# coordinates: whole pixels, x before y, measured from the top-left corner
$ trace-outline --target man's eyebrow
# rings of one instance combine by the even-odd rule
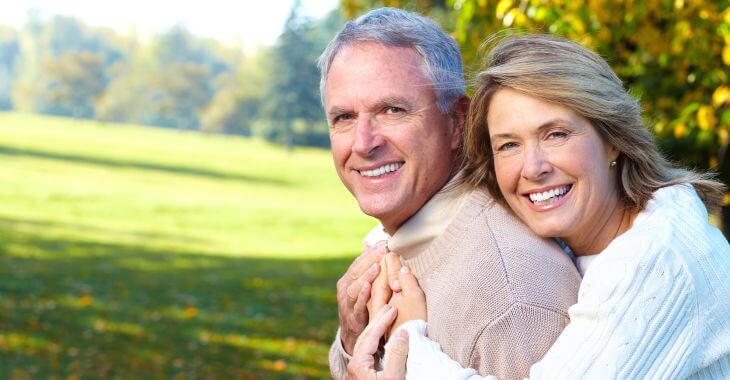
[[[336,106],[332,106],[327,112],[327,117],[330,118],[336,116],[336,115],[345,114],[351,111],[343,107]]]
[[[562,118],[555,118],[542,123],[537,128],[537,132],[541,132],[544,130],[558,125],[569,126],[574,125],[570,121]],[[511,133],[502,133],[498,134],[495,134],[490,137],[492,139],[496,139],[503,138],[507,139],[515,137],[515,134]]]
[[[412,108],[412,102],[408,98],[399,96],[389,96],[382,99],[375,103],[374,109],[379,109],[390,106],[397,106],[405,108]]]

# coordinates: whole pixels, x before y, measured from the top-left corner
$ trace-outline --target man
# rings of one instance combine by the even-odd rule
[[[328,123],[335,167],[342,182],[355,197],[363,212],[378,219],[382,225],[369,234],[370,243],[382,235],[388,243],[368,249],[352,265],[338,283],[340,329],[330,352],[330,366],[334,378],[344,378],[349,355],[368,321],[367,302],[381,268],[399,268],[392,254],[382,266],[377,263],[388,250],[397,252],[418,279],[427,299],[429,336],[440,344],[445,352],[463,365],[506,378],[521,378],[526,375],[530,365],[538,361],[568,323],[566,309],[574,303],[580,279],[570,260],[554,242],[538,238],[503,207],[494,202],[485,191],[466,189],[458,180],[462,134],[468,106],[458,46],[432,20],[403,10],[385,8],[372,11],[346,24],[330,43],[320,58],[321,82],[320,87]]]

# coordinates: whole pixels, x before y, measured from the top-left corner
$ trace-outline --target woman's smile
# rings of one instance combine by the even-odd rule
[[[562,185],[549,187],[546,189],[541,189],[531,190],[525,193],[525,198],[532,204],[535,211],[546,211],[558,207],[564,203],[569,195],[572,188],[572,184]]]
[[[503,196],[515,213],[538,235],[546,237],[561,237],[567,242],[605,242],[611,240],[601,235],[613,232],[615,228],[605,228],[619,222],[622,208],[616,187],[616,172],[609,164],[618,157],[618,151],[603,141],[589,121],[567,107],[539,99],[509,88],[496,90],[491,100],[488,115],[489,132],[494,154],[494,163],[496,178]],[[603,249],[591,243],[587,246],[577,243],[577,253],[584,249],[591,251]]]

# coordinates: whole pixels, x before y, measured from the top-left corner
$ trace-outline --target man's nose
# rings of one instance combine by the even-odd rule
[[[360,115],[357,121],[355,136],[355,140],[353,146],[353,151],[358,154],[364,156],[369,156],[375,153],[375,151],[384,144],[384,140],[380,132],[380,130],[374,118],[367,115]]]
[[[552,166],[550,163],[548,155],[538,146],[533,147],[526,147],[523,154],[524,160],[522,171],[523,178],[531,180],[538,180],[540,179],[552,171]]]

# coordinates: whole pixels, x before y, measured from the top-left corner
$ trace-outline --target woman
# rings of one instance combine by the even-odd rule
[[[725,187],[708,176],[672,166],[659,152],[641,117],[639,103],[625,91],[620,80],[601,57],[570,41],[543,35],[533,35],[504,39],[488,54],[485,70],[480,73],[469,116],[466,138],[465,180],[474,187],[485,187],[496,199],[508,205],[538,236],[557,237],[576,257],[576,264],[583,277],[577,304],[569,309],[571,321],[545,356],[530,369],[530,378],[693,378],[730,379],[730,246],[720,232],[709,224],[706,207],[716,208]],[[400,327],[409,333],[408,378],[479,378],[473,369],[464,369],[440,352],[438,345],[426,338],[422,294],[415,288],[400,297],[413,306],[398,307],[399,320],[411,320]],[[353,378],[361,377],[366,366],[362,359],[368,357],[386,325],[395,318],[395,311],[386,310],[376,315],[359,342],[349,369]],[[400,368],[395,356],[385,360],[388,368]],[[394,343],[404,342],[406,334],[398,333]],[[401,282],[413,281],[405,273]],[[385,373],[385,377],[398,376],[398,372]]]

